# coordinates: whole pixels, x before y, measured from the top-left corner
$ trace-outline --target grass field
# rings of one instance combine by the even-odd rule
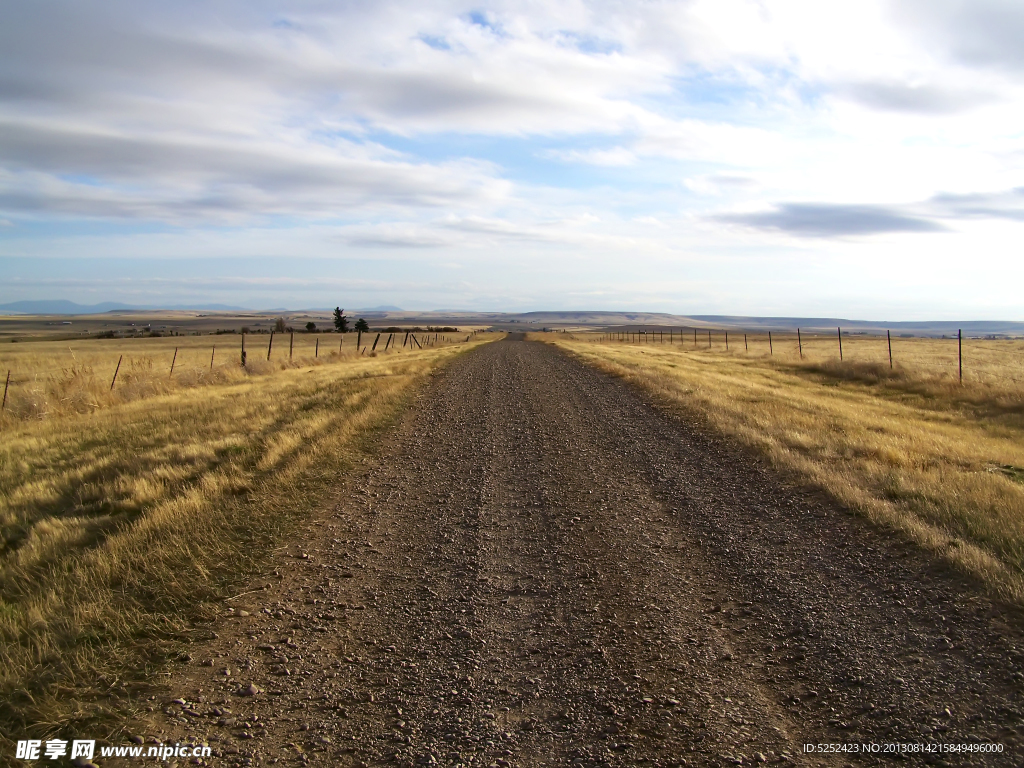
[[[328,364],[356,357],[357,333],[341,335],[296,333],[292,339],[288,334],[276,334],[271,345],[270,334],[254,334],[245,336],[246,367],[240,367],[242,335],[234,334],[154,338],[47,340],[0,344],[0,387],[10,371],[10,383],[6,405],[0,416],[0,423],[81,413],[185,388],[235,382],[289,368]],[[418,334],[422,345],[432,347],[465,341],[467,334],[440,334],[435,344],[434,334]],[[376,333],[362,335],[363,347],[372,346]],[[403,350],[400,337],[396,354],[411,351],[412,342]],[[386,342],[386,333],[380,340],[377,352],[381,352]]]
[[[64,346],[19,344],[13,362],[21,370],[58,371],[39,376],[35,398],[46,406],[26,407],[19,391],[0,431],[0,740],[73,732],[103,733],[125,718],[172,646],[243,578],[257,570],[279,541],[323,502],[430,373],[459,352],[497,337],[484,334],[466,343],[369,356],[304,356],[269,364],[264,361],[241,370],[233,342],[230,359],[208,377],[209,336],[185,346],[184,339],[94,341]],[[121,353],[133,356],[122,394],[107,395],[114,362]],[[167,371],[175,342],[180,348],[173,381]],[[65,370],[53,365],[55,356],[70,358]]]
[[[1024,356],[1024,342],[975,340],[965,343],[965,384],[958,384],[956,339],[893,339],[895,366],[890,370],[885,338],[844,338],[844,361],[839,361],[836,337],[805,340],[802,360],[793,337],[773,338],[774,355],[769,355],[767,336],[756,337],[730,333],[728,352],[721,332],[714,332],[708,349],[706,330],[693,345],[692,333],[679,344],[612,341],[599,334],[537,335],[651,392],[669,407],[703,419],[720,432],[735,436],[769,456],[775,466],[805,483],[819,487],[881,525],[900,531],[985,582],[1001,596],[1024,603],[1024,386],[1017,371]]]

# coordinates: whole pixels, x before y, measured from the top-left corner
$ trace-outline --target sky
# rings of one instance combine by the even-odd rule
[[[51,299],[158,306],[221,303],[255,308],[395,305],[409,310],[640,310],[695,314],[822,316],[895,320],[1024,318],[1024,4],[1017,0],[759,0],[439,2],[191,2],[6,0],[0,32],[0,302]]]

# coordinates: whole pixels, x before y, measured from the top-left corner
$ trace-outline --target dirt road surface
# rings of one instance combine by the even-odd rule
[[[994,603],[920,552],[812,493],[782,485],[765,464],[727,441],[661,414],[635,391],[545,345],[511,338],[463,355],[435,378],[377,459],[272,563],[278,572],[254,583],[211,628],[217,637],[194,646],[190,659],[172,670],[169,697],[154,699],[152,719],[138,726],[141,738],[211,744],[210,765],[469,766],[873,765],[890,762],[885,752],[806,754],[803,744],[1002,744],[998,753],[907,754],[906,764],[1024,765],[1024,646],[1019,615]]]

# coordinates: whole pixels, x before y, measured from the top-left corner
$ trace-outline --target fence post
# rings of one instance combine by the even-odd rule
[[[887,338],[890,368],[891,370],[893,367],[893,361],[890,331],[887,328]]]
[[[268,344],[267,361],[269,361],[271,356],[271,352],[274,335],[275,332],[272,330],[270,334],[269,342]]]
[[[839,348],[840,358],[842,362],[843,359],[842,341],[841,334],[841,327],[837,327],[837,333]]]
[[[798,345],[800,357],[801,359],[803,358],[802,349],[802,340],[800,330],[801,329],[797,328],[798,338]]]
[[[405,347],[408,342],[409,338],[409,332],[406,332],[403,342],[403,348]],[[467,335],[467,340],[468,342],[469,338]]]
[[[293,360],[292,359],[293,351],[294,336],[294,332],[290,332],[289,355],[289,361]]]
[[[773,350],[771,333],[769,330],[768,335],[768,336],[770,351],[770,356],[773,356]]]
[[[727,352],[729,348],[728,336],[728,332],[726,331],[725,331],[725,344]]]
[[[962,386],[963,380],[962,351],[962,330],[958,328],[958,359],[959,381]]]
[[[695,349],[697,345],[697,330],[698,329],[694,328],[694,345]]]
[[[318,358],[318,356],[319,338],[317,337],[315,341],[315,358]]]
[[[172,359],[172,363],[170,369],[169,377],[173,376],[173,372],[175,365],[178,348],[176,347],[174,351],[174,354]]]
[[[712,343],[711,332],[709,328],[708,333],[708,348],[710,349],[712,345]]]
[[[215,349],[215,344],[212,348],[211,354],[211,358],[210,369],[212,370],[214,365]]]
[[[378,342],[381,335],[382,334],[378,333],[372,346],[371,351],[371,352],[375,351]]]
[[[245,368],[246,362],[245,337],[245,334],[243,331],[241,339],[241,366]]]
[[[111,384],[110,389],[112,391],[114,387],[119,370],[119,368],[123,358],[122,354],[119,358]]]
[[[748,334],[744,333],[744,343],[745,351],[749,351],[747,340],[747,335]]]
[[[9,386],[11,372],[8,370],[6,377],[6,379],[3,397],[2,405],[0,405],[0,411],[5,409]]]

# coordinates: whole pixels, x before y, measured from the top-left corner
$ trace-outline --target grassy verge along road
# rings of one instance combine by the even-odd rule
[[[320,507],[361,456],[365,456],[417,387],[454,356],[486,337],[471,343],[369,357],[338,357],[244,370],[235,365],[207,382],[167,383],[166,372],[150,388],[139,371],[132,399],[103,401],[103,407],[81,414],[52,407],[32,418],[21,415],[0,423],[0,724],[0,749],[13,756],[12,739],[75,733],[112,733],[152,683],[176,642],[191,636],[194,621],[210,615],[212,605],[230,595],[240,581],[263,566],[300,521]],[[78,371],[63,388],[94,398],[88,372]],[[58,389],[40,382],[48,403]],[[92,342],[88,349],[100,355],[103,342]]]
[[[953,378],[930,375],[926,369],[860,362],[781,360],[743,352],[742,339],[731,353],[719,348],[694,350],[687,344],[599,342],[582,334],[578,339],[560,338],[554,343],[585,361],[642,388],[665,406],[758,449],[791,478],[820,488],[883,526],[903,532],[1015,602],[1024,603],[1024,389],[1012,381],[989,383],[972,380],[961,386]],[[899,351],[913,367],[915,345],[936,346],[934,340],[901,341]]]

